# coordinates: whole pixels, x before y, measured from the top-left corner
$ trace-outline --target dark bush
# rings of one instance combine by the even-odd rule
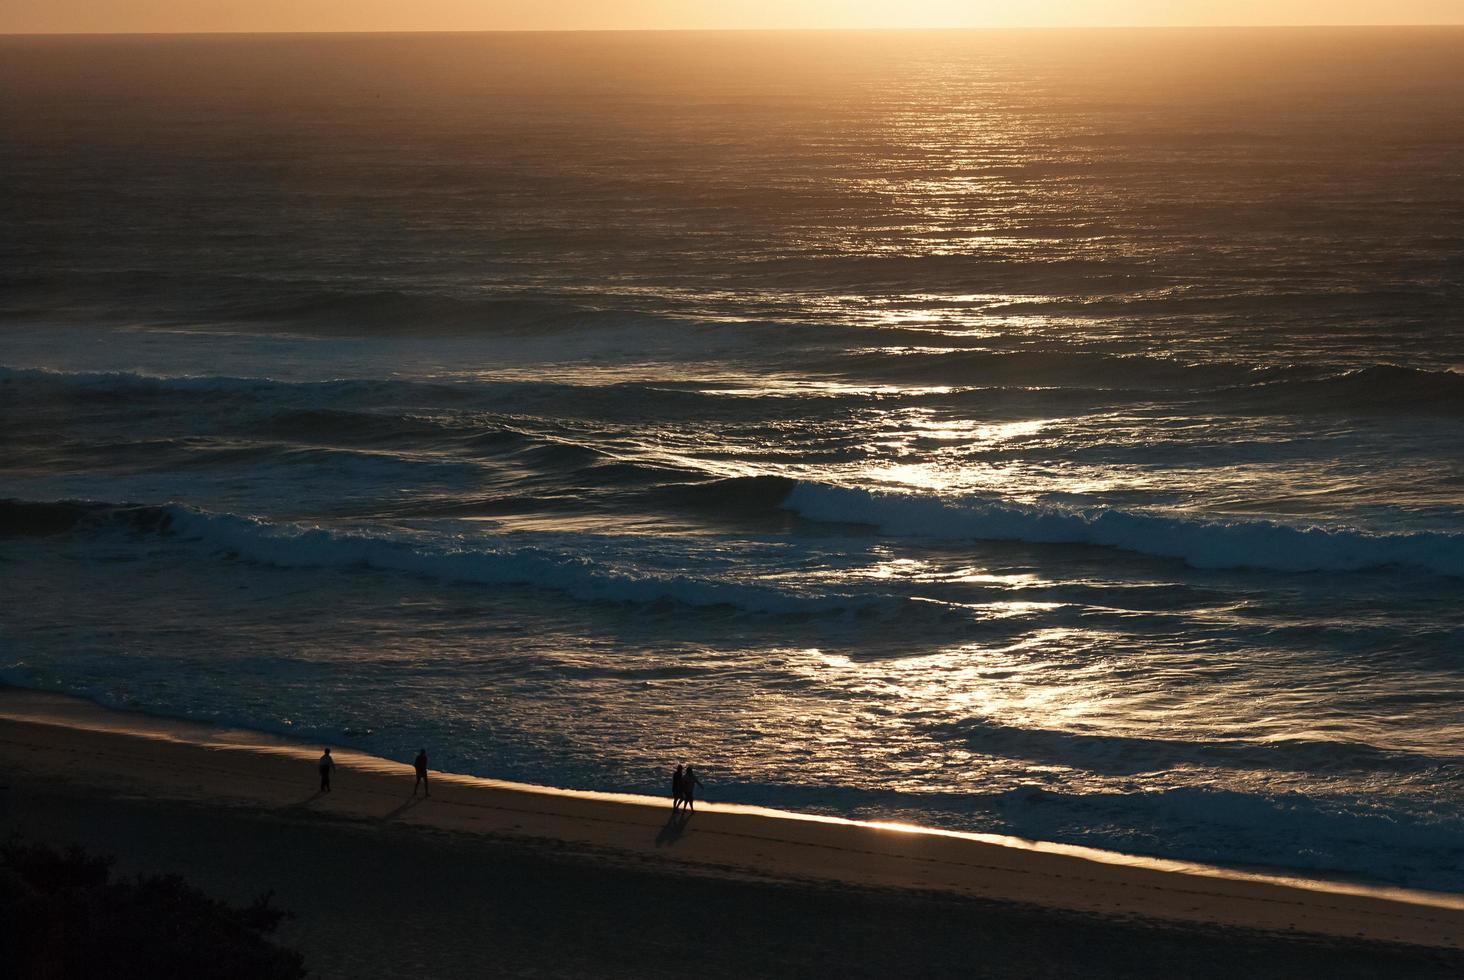
[[[213,899],[173,875],[112,879],[111,859],[87,854],[76,847],[63,852],[44,845],[10,842],[0,850],[0,970],[24,980],[62,980],[190,978],[201,980],[298,980],[306,975],[299,953],[274,945],[266,938],[288,914],[272,906],[269,893],[243,909]]]

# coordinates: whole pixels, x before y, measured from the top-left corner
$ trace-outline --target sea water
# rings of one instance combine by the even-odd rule
[[[695,763],[713,799],[1015,835],[1187,859],[1279,865],[1431,888],[1464,890],[1464,30],[1278,31],[1190,32],[288,36],[0,39],[0,679],[145,711],[230,722],[408,760],[423,745],[442,769],[578,788],[662,792],[674,762]]]

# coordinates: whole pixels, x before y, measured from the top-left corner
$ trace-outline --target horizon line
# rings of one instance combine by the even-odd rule
[[[287,36],[461,34],[655,34],[880,33],[983,32],[1156,31],[1206,31],[1403,30],[1464,28],[1464,19],[1446,22],[1381,23],[1211,24],[992,25],[812,27],[641,27],[525,28],[426,28],[283,30],[58,31],[0,31],[0,37],[170,37]]]

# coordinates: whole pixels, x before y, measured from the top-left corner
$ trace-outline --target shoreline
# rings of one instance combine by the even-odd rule
[[[285,812],[353,824],[388,824],[407,831],[572,848],[634,861],[667,873],[879,890],[1004,903],[1082,914],[1455,950],[1464,949],[1464,896],[1232,870],[1016,839],[705,802],[688,818],[675,818],[666,799],[550,788],[435,772],[431,800],[412,800],[410,766],[347,749],[336,750],[335,793],[314,793],[315,747],[267,734],[107,709],[78,698],[0,686],[0,756],[9,771],[39,785],[59,784],[103,796],[255,812]]]

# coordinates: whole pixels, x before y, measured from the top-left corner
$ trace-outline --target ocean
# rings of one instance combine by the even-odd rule
[[[423,745],[441,769],[575,788],[661,793],[676,761],[698,766],[709,798],[1447,890],[1464,888],[1464,29],[1370,30],[0,37],[0,682],[82,695],[116,707],[235,724],[407,760]]]

